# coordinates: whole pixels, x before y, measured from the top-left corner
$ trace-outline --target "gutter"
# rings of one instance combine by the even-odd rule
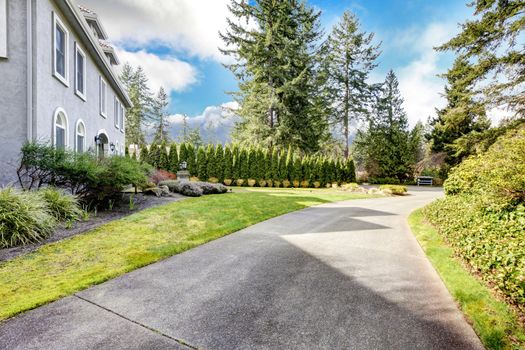
[[[99,67],[113,88],[118,94],[120,99],[126,108],[130,108],[132,104],[120,81],[107,61],[101,47],[96,39],[90,34],[90,30],[87,23],[71,0],[56,0],[57,5],[63,12],[81,39]]]
[[[27,58],[27,85],[26,89],[27,107],[26,115],[27,131],[27,140],[32,142],[33,138],[33,44],[32,39],[33,27],[32,23],[33,19],[32,12],[32,0],[26,0],[26,9],[27,13],[26,17],[27,19],[26,24]]]

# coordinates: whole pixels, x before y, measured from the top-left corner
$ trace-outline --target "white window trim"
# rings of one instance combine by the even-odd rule
[[[64,145],[66,149],[69,147],[69,119],[64,109],[60,107],[59,107],[55,110],[53,120],[52,141],[53,147],[56,147],[56,134],[57,120],[59,115],[62,113],[65,119],[65,136]]]
[[[120,126],[120,116],[122,105],[119,99],[115,96],[114,102],[114,124],[116,129],[118,130]]]
[[[120,123],[120,129],[121,133],[124,133],[125,116],[125,112],[126,112],[124,107],[121,103],[120,108],[121,106],[120,113],[121,113],[120,118],[121,116]]]
[[[62,83],[67,87],[69,87],[69,32],[64,24],[55,12],[53,12],[53,45],[52,49],[53,53],[53,76],[55,77]],[[56,70],[56,27],[58,26],[63,30],[65,34],[65,54],[64,58],[65,64],[65,76],[60,75]]]
[[[8,31],[7,22],[7,4],[6,0],[0,0],[0,58],[7,58],[7,29]]]
[[[87,85],[87,78],[86,74],[87,72],[87,64],[86,55],[84,51],[82,49],[76,41],[75,43],[75,48],[74,63],[75,67],[74,72],[75,90],[75,94],[83,100],[83,101],[87,101],[86,95],[87,95],[86,91]],[[78,67],[77,56],[78,52],[84,58],[83,71],[83,90],[84,92],[79,91],[77,88],[77,79]]]
[[[118,141],[117,139],[115,146],[114,156],[115,155],[120,155],[120,146]]]
[[[101,77],[100,76],[99,91],[99,97],[100,115],[105,118],[107,118],[107,105],[108,85],[106,81]],[[105,86],[104,107],[103,105],[102,92],[102,88],[103,84]]]
[[[74,142],[75,152],[78,152],[77,140],[78,134],[79,136],[78,129],[78,128],[81,123],[84,129],[84,133],[83,152],[86,152],[86,148],[87,132],[86,126],[83,120],[82,119],[78,119],[75,126],[75,138]]]

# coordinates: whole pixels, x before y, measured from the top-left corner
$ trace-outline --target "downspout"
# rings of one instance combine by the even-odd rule
[[[32,31],[33,28],[32,23],[33,20],[32,15],[32,0],[26,0],[27,22],[26,34],[27,46],[27,92],[26,90],[27,98],[27,113],[26,117],[27,127],[27,140],[29,141],[33,140],[33,54]]]

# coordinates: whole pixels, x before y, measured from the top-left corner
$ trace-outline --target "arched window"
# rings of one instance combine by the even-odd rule
[[[68,145],[68,120],[67,116],[65,112],[62,108],[57,108],[55,112],[54,118],[53,133],[53,145],[58,149],[65,149]]]
[[[86,148],[86,130],[84,122],[80,119],[77,122],[75,132],[75,148],[76,152],[81,153],[85,152]]]

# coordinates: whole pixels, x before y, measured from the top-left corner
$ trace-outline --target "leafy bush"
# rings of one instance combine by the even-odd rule
[[[77,220],[82,216],[82,211],[79,206],[77,198],[73,195],[65,193],[64,191],[56,188],[48,187],[37,192],[43,199],[47,205],[50,213],[57,221],[62,221]]]
[[[19,181],[22,188],[30,190],[44,186],[50,186],[66,188],[83,202],[92,204],[103,203],[119,194],[125,187],[132,184],[140,187],[145,186],[150,166],[126,157],[113,156],[108,158],[98,159],[95,155],[88,153],[79,154],[69,151],[59,150],[47,144],[32,142],[24,145],[22,149],[22,157],[21,164],[18,170]]]
[[[201,187],[197,184],[193,182],[188,182],[186,181],[181,183],[179,189],[179,193],[185,196],[196,197],[202,196],[203,195],[203,191]]]
[[[181,181],[177,180],[163,180],[165,181],[161,181],[157,184],[160,186],[166,186],[169,188],[170,192],[178,193],[179,192],[179,188]]]
[[[160,169],[156,169],[151,173],[149,177],[149,181],[158,184],[162,181],[169,180],[174,180],[177,178],[176,174],[170,172],[165,170]]]
[[[56,219],[51,215],[46,202],[41,195],[34,192],[22,192],[9,188],[0,189],[0,248],[5,248],[20,245],[28,244],[40,241],[48,237],[53,231],[57,223]]]
[[[392,178],[388,177],[384,178],[374,178],[372,177],[368,179],[368,182],[372,184],[380,184],[378,185],[385,184],[400,184],[400,180],[396,178]]]
[[[379,189],[385,193],[387,193],[397,195],[404,195],[407,191],[407,187],[403,185],[381,185],[380,184]]]

